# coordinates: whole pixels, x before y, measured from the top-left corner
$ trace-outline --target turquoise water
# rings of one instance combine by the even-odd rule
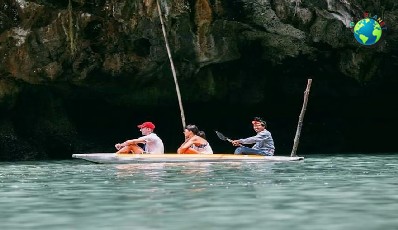
[[[398,155],[369,156],[365,155],[335,156],[307,156],[303,162],[269,163],[166,163],[111,165],[99,165],[76,159],[66,161],[40,162],[0,163],[0,229],[181,229],[304,229],[384,229],[398,229]]]

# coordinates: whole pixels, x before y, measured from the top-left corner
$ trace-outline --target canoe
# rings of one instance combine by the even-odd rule
[[[138,163],[162,163],[195,162],[278,162],[295,161],[299,161],[304,159],[304,157],[271,156],[249,155],[220,154],[177,154],[173,153],[169,154],[127,154],[105,153],[91,153],[87,154],[73,154],[71,157],[81,159],[95,163],[108,164]]]

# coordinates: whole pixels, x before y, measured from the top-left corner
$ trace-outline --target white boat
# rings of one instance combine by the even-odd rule
[[[159,154],[127,154],[105,153],[90,153],[86,154],[73,154],[72,157],[96,163],[107,164],[114,164],[137,163],[157,163],[168,162],[172,163],[179,162],[278,162],[295,161],[299,161],[304,159],[304,157],[273,156],[249,155],[221,154],[177,154],[173,153]]]

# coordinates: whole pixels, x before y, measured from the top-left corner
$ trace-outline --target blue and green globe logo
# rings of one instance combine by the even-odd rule
[[[355,39],[361,44],[367,46],[373,45],[377,43],[380,39],[382,35],[382,29],[379,23],[375,19],[371,18],[364,18],[356,23],[353,30]]]

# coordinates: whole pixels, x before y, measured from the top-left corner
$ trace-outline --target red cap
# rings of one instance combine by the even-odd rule
[[[155,125],[151,122],[145,122],[143,123],[139,125],[138,124],[138,128],[141,128],[139,129],[144,128],[149,128],[153,130],[154,128],[155,130]]]
[[[262,121],[253,120],[252,123],[254,125],[261,125],[265,127],[266,127],[266,125],[265,121],[260,120]]]

